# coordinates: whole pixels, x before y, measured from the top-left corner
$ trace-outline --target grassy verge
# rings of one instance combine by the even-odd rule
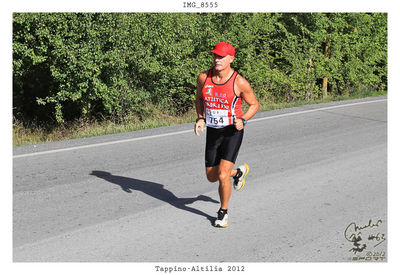
[[[44,129],[36,126],[32,126],[24,127],[19,121],[14,121],[13,126],[13,145],[18,146],[71,139],[80,138],[125,132],[179,124],[193,122],[196,117],[195,110],[193,109],[181,116],[175,116],[167,115],[160,111],[153,112],[153,115],[142,121],[135,119],[128,120],[123,123],[114,123],[109,121],[99,122],[95,121],[89,122],[78,121],[67,126],[60,126],[55,128],[50,131]],[[348,97],[338,97],[307,101],[298,101],[290,103],[278,103],[260,102],[260,111],[267,111],[293,107],[310,104],[314,104],[340,100],[351,99],[374,96],[386,95],[388,92],[370,92],[367,94],[363,93]]]
[[[371,92],[368,92],[356,94],[352,96],[344,96],[328,97],[324,99],[317,99],[309,101],[303,100],[301,100],[289,103],[264,103],[260,104],[260,111],[269,111],[279,109],[289,108],[294,107],[313,104],[324,103],[335,101],[337,101],[355,99],[370,97],[380,96],[387,95],[387,91],[375,91]]]
[[[65,126],[61,126],[51,129],[50,131],[37,126],[24,127],[22,123],[14,120],[13,127],[13,146],[18,146],[48,142],[80,138],[96,136],[126,132],[180,124],[194,121],[196,117],[194,109],[181,116],[173,116],[164,114],[159,111],[155,112],[145,120],[141,120],[133,118],[122,123],[115,123],[111,121],[105,121],[101,122],[95,121],[78,121]]]

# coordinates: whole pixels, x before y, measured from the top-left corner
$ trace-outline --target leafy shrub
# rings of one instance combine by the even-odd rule
[[[211,55],[207,52],[219,41],[224,40],[233,44],[237,51],[233,65],[251,84],[257,96],[271,102],[305,100],[322,97],[322,78],[327,77],[330,95],[349,95],[360,89],[387,89],[387,14],[377,13],[294,13],[208,13],[204,14],[166,13],[14,13],[13,18],[13,95],[14,115],[17,119],[58,124],[80,118],[121,120],[129,116],[146,117],[156,108],[170,114],[186,113],[194,104],[197,75],[212,66]]]

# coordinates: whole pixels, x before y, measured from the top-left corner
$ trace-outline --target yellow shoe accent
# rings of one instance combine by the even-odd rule
[[[242,190],[245,184],[245,177],[249,172],[249,165],[245,163],[246,164],[242,164],[246,167],[246,172],[243,177],[243,183],[240,189],[236,190],[238,191]]]
[[[224,228],[228,227],[229,220],[228,219],[226,224],[221,226],[222,225],[215,225],[214,223],[214,227],[220,228]]]

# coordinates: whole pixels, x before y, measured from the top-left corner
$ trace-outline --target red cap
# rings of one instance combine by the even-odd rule
[[[214,53],[220,56],[226,56],[228,55],[233,56],[235,55],[235,51],[234,47],[230,44],[226,42],[220,42],[216,44],[213,50],[209,51],[210,52]]]

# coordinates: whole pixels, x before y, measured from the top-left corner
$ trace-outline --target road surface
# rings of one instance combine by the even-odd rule
[[[15,262],[47,261],[82,262],[310,262],[387,261],[387,97],[372,98],[311,105],[259,113],[246,126],[244,139],[237,163],[247,162],[250,166],[245,188],[238,193],[233,190],[229,210],[230,223],[227,229],[214,228],[211,224],[219,207],[218,184],[207,182],[205,177],[204,156],[205,132],[199,138],[193,134],[193,124],[189,124],[97,137],[19,147],[14,148],[13,165],[13,258]]]

